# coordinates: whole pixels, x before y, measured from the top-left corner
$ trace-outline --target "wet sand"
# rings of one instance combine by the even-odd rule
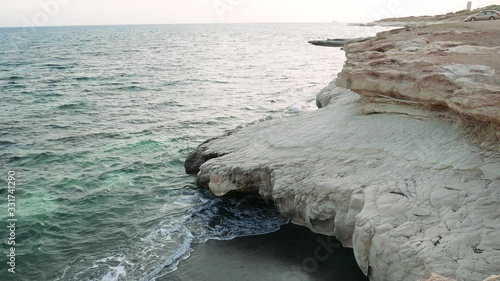
[[[177,271],[157,279],[157,281],[257,281],[364,281],[368,280],[361,272],[355,260],[351,249],[342,248],[339,242],[333,238],[316,234],[305,228],[290,224],[282,227],[278,232],[265,235],[239,238],[228,241],[217,241],[213,240],[195,246],[195,250],[189,259],[182,261],[179,265]]]

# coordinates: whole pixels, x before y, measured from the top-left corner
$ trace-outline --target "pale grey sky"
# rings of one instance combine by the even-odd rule
[[[0,26],[20,26],[31,25],[42,26],[65,25],[97,25],[120,24],[154,24],[177,23],[210,23],[243,22],[367,22],[384,17],[390,17],[414,15],[429,15],[461,10],[466,7],[467,0],[0,0]],[[491,4],[500,4],[500,0],[473,0],[473,7],[485,6]]]

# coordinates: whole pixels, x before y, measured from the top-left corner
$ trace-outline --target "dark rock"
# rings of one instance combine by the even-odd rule
[[[204,142],[200,145],[192,152],[188,156],[184,163],[185,171],[188,174],[197,174],[200,170],[200,166],[204,163],[214,158],[222,157],[228,153],[207,153],[206,151],[208,147],[209,143],[217,139],[225,137],[230,135],[239,129],[235,129],[228,132],[222,136],[210,139]]]
[[[367,37],[363,38],[345,39],[340,38],[338,39],[316,40],[313,40],[308,42],[308,43],[319,46],[336,47],[343,47],[348,44],[355,43],[363,42],[371,38],[372,37]]]

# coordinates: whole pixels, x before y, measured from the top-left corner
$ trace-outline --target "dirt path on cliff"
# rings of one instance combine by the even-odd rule
[[[443,49],[427,54],[427,57],[439,63],[450,62],[465,64],[480,64],[489,66],[500,71],[500,58],[498,51],[493,54],[479,47],[495,48],[500,46],[500,20],[498,21],[485,21],[473,22],[451,23],[431,25],[421,28],[407,28],[407,32],[399,33],[397,39],[400,41],[411,40],[417,38],[425,38],[427,43],[440,42],[448,42],[443,47],[452,47],[465,46],[478,47],[480,48],[462,48],[459,52],[447,53]]]
[[[451,42],[455,41],[460,42],[464,45],[475,46],[488,47],[492,48],[500,46],[500,21],[483,21],[481,22],[470,22],[445,24],[426,27],[430,30],[434,29],[439,30],[447,29],[456,30],[454,33],[433,33],[428,39],[435,42],[438,41]],[[462,50],[466,53],[456,53],[452,55],[444,55],[437,53],[434,59],[438,62],[451,62],[465,64],[477,64],[486,65],[500,71],[500,57],[497,52],[495,56],[488,52],[481,53],[477,53],[471,48],[469,53],[466,49]],[[465,30],[470,31],[461,33],[460,30]],[[460,33],[458,37],[457,32]]]

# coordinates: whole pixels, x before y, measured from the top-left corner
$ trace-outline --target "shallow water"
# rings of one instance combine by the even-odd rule
[[[0,192],[2,199],[1,218],[7,218],[5,177],[9,169],[17,173],[17,273],[14,279],[6,273],[7,265],[0,262],[0,280],[150,280],[174,269],[177,261],[188,254],[192,244],[210,239],[230,239],[234,237],[272,232],[287,221],[266,205],[256,206],[249,200],[213,199],[207,192],[196,189],[193,178],[184,174],[183,162],[188,153],[203,141],[240,125],[315,109],[314,95],[335,77],[344,62],[344,53],[336,48],[322,48],[307,44],[308,39],[367,36],[383,29],[375,27],[351,27],[335,24],[237,24],[233,25],[187,25],[66,27],[29,29],[13,28],[0,29],[0,91],[2,95],[0,117],[0,161],[4,167]],[[1,238],[2,248],[7,249],[6,240]],[[0,235],[7,238],[8,233],[2,228]]]

